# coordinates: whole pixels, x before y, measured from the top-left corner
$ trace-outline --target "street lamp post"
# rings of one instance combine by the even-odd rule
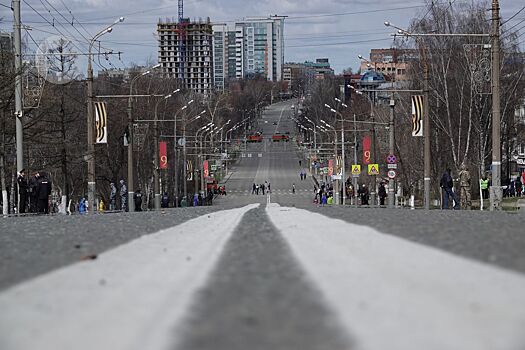
[[[183,146],[183,192],[184,196],[188,201],[187,192],[187,162],[186,141],[186,112],[184,112],[183,117],[183,143],[182,148]],[[192,99],[187,103],[187,107],[188,106],[195,101]]]
[[[163,98],[156,102],[155,106],[154,123],[154,206],[156,210],[160,210],[161,206],[160,182],[159,165],[159,145],[158,122],[158,115],[157,113],[158,105],[161,101],[165,101],[174,95],[170,94],[163,97]]]
[[[337,113],[341,118],[341,130],[342,164],[341,172],[342,180],[342,185],[343,189],[342,196],[342,204],[345,205],[346,203],[346,180],[345,153],[345,145],[344,124],[344,118],[342,114],[338,112]],[[346,104],[336,97],[335,100],[340,103],[343,107],[348,108]]]
[[[92,62],[93,58],[92,53],[92,48],[95,41],[103,35],[112,31],[114,25],[124,21],[124,17],[120,17],[113,23],[97,33],[90,41],[88,51],[87,85],[87,134],[88,150],[87,154],[88,176],[88,202],[93,208],[91,212],[94,213],[96,208],[95,197],[96,184],[95,179],[95,147],[93,113],[93,73]]]
[[[335,163],[337,160],[337,150],[338,138],[337,131],[334,127],[330,125],[325,121],[321,119],[320,121],[326,126],[333,130],[335,139],[334,144],[334,157]],[[334,198],[336,205],[340,205],[339,198],[339,192],[340,194],[339,187],[339,181],[337,178],[336,183],[336,189],[335,193]]]
[[[133,128],[132,105],[132,97],[133,83],[139,78],[152,73],[148,70],[136,76],[131,80],[130,85],[130,89],[128,101],[128,148],[127,153],[128,165],[127,169],[128,177],[128,202],[129,212],[134,212],[134,191],[133,160]],[[160,64],[157,64],[150,69],[154,69],[160,67]]]

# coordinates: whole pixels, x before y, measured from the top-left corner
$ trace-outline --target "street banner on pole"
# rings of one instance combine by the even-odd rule
[[[96,144],[103,143],[107,143],[107,119],[106,102],[94,102],[95,112],[95,117],[96,139]]]
[[[331,159],[329,160],[328,161],[328,175],[330,178],[333,174],[333,160]]]
[[[412,136],[421,137],[423,136],[423,95],[413,95],[412,98]]]
[[[367,135],[363,137],[363,163],[366,164],[370,164],[371,158],[371,137],[368,135]]]
[[[167,153],[167,142],[163,141],[162,140],[159,144],[160,169],[166,169],[168,168]]]
[[[192,181],[193,179],[193,167],[192,162],[191,160],[187,160],[187,171],[186,178],[188,181]]]
[[[204,160],[203,165],[204,176],[206,179],[209,175],[209,165],[208,160]]]

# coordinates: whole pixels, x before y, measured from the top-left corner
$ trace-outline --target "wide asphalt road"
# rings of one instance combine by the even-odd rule
[[[404,349],[524,349],[525,338],[520,330],[525,329],[525,216],[518,214],[470,211],[430,211],[380,208],[320,207],[313,204],[313,178],[300,181],[300,153],[295,144],[291,105],[294,101],[275,104],[269,107],[255,129],[261,131],[266,141],[248,145],[225,181],[228,195],[217,198],[212,207],[180,208],[159,212],[125,213],[85,216],[43,216],[0,219],[0,349],[185,349]],[[271,196],[251,194],[253,184],[266,182],[271,184]],[[290,134],[290,143],[267,141],[277,132]]]

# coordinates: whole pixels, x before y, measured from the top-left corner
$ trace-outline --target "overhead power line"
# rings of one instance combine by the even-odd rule
[[[501,23],[500,26],[502,26],[511,20],[515,17],[525,9],[525,6],[522,7],[522,8],[509,18]]]

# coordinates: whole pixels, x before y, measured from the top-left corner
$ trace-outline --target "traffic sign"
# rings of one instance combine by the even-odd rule
[[[389,170],[387,174],[388,178],[393,179],[397,176],[395,175],[397,175],[395,170],[391,169],[392,170]]]
[[[397,163],[393,163],[395,164],[387,164],[388,169],[397,169]]]
[[[351,171],[353,175],[360,175],[361,171],[361,166],[358,164],[354,164],[352,165],[352,169]]]
[[[387,160],[386,158],[388,164],[395,164],[397,163],[397,159],[395,155],[391,154],[387,156]]]
[[[368,175],[379,175],[379,164],[368,164]]]

